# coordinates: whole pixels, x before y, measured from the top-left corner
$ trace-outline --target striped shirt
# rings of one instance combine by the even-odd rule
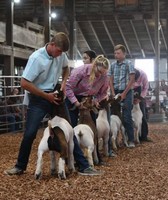
[[[131,61],[127,60],[125,60],[121,63],[120,63],[116,61],[111,64],[108,74],[109,76],[113,76],[114,78],[113,77],[114,82],[113,80],[114,89],[117,90],[125,90],[126,87],[128,83],[129,79],[129,74],[135,73],[134,68],[134,67]]]
[[[107,95],[107,91],[109,86],[109,80],[107,74],[105,74],[95,77],[95,80],[92,82],[89,81],[90,73],[92,68],[92,64],[86,64],[72,70],[71,74],[66,84],[66,95],[71,102],[71,103],[75,103],[77,100],[76,95],[87,96],[91,95],[95,96],[95,100],[99,102],[100,101]]]

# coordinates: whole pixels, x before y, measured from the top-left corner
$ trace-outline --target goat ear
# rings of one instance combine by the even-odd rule
[[[137,92],[134,93],[134,98],[141,100],[144,100],[144,98],[140,96],[141,95]]]

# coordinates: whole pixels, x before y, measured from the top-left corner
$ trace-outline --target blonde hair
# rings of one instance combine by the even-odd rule
[[[103,56],[105,55],[100,55],[98,56],[97,56],[93,62],[92,67],[92,68],[89,79],[90,82],[93,82],[95,78],[95,69],[98,65],[99,66],[103,68],[108,70],[110,65],[110,63],[108,59]]]
[[[56,33],[55,35],[51,40],[51,42],[55,43],[59,48],[62,48],[60,49],[64,52],[68,51],[70,44],[69,38],[68,37],[65,33],[61,32]]]

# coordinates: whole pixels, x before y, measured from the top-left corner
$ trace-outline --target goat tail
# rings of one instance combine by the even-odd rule
[[[53,128],[51,126],[51,120],[48,120],[48,125],[49,129]]]
[[[53,138],[54,134],[51,124],[51,120],[48,120],[48,125],[50,136],[52,136]]]

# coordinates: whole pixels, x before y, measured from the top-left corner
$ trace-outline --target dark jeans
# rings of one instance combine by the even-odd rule
[[[47,113],[52,114],[54,109],[55,105],[44,99],[40,97],[34,95],[30,95],[29,100],[29,105],[27,111],[27,117],[25,130],[22,141],[20,147],[19,153],[16,165],[15,166],[23,170],[26,170],[31,150],[33,142],[36,137],[37,132],[39,127],[42,120]],[[75,136],[74,137],[74,155],[75,161],[79,164],[80,168],[81,171],[88,167],[89,167],[89,165],[87,161],[83,155],[82,151],[79,146],[79,145]]]
[[[112,138],[111,125],[111,114],[112,116],[110,105],[108,105],[107,110],[107,117],[110,127],[109,137],[108,146],[108,150],[109,154],[113,151],[112,148]]]
[[[130,90],[127,94],[125,99],[123,100],[121,104],[122,106],[122,112],[123,124],[125,128],[128,138],[129,143],[130,142],[134,142],[134,130],[133,126],[132,113],[131,113],[133,106],[133,90]],[[122,93],[122,91],[117,91],[116,89],[115,94]]]
[[[138,104],[140,104],[140,108],[142,112],[143,115],[142,120],[141,135],[140,140],[143,140],[147,139],[148,133],[148,125],[146,117],[146,109],[145,100],[143,100]]]

